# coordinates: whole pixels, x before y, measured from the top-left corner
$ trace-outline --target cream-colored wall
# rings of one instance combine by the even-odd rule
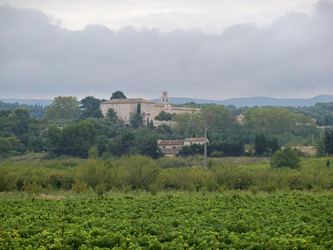
[[[150,122],[152,119],[154,123],[155,117],[159,112],[156,108],[154,103],[141,103],[141,111],[144,116],[144,120],[145,122],[148,118]]]
[[[155,126],[163,124],[167,124],[171,122],[165,121],[156,121],[155,118],[161,111],[165,111],[165,112],[174,114],[189,113],[194,113],[199,111],[199,109],[183,108],[179,107],[165,106],[159,104],[151,103],[141,103],[141,111],[144,115],[144,121],[148,119],[153,121]],[[131,114],[135,113],[137,108],[137,103],[123,103],[119,104],[101,103],[101,109],[103,116],[106,116],[108,109],[111,108],[117,113],[118,119],[128,123],[131,116]]]
[[[195,144],[198,145],[203,145],[206,143],[202,142],[184,142],[184,146],[190,146]]]
[[[102,102],[101,107],[101,109],[103,116],[106,116],[108,109],[112,108],[117,114],[118,118],[119,119],[125,122],[129,122],[129,121],[131,114],[135,112],[136,110],[136,104],[125,104],[127,103],[121,104],[107,104],[109,103],[103,104]]]

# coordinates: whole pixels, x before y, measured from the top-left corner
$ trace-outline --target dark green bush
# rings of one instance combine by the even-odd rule
[[[287,167],[296,169],[300,167],[300,161],[297,150],[287,147],[287,148],[277,151],[272,157],[271,161],[271,165],[274,169],[275,168]]]

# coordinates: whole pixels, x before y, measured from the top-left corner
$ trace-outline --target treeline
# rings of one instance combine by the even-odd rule
[[[254,145],[250,150],[245,151],[245,146],[242,142],[238,141],[231,141],[215,142],[207,144],[207,155],[211,157],[237,156],[271,156],[281,148],[276,138],[267,138],[264,134],[260,134],[255,136]],[[180,156],[201,155],[204,153],[204,145],[193,144],[190,146],[184,146],[179,154]]]
[[[111,108],[104,118],[100,109],[100,100],[91,95],[79,101],[74,97],[56,97],[50,105],[46,107],[44,119],[38,119],[27,110],[21,108],[10,110],[0,111],[0,158],[18,155],[28,152],[46,152],[50,158],[65,155],[87,158],[90,152],[96,154],[100,157],[109,158],[113,156],[134,155],[139,154],[157,159],[162,155],[157,146],[157,139],[183,139],[187,137],[203,137],[205,128],[208,128],[208,138],[210,142],[208,148],[208,154],[212,157],[250,155],[263,156],[270,156],[281,147],[287,145],[317,145],[321,154],[332,154],[330,139],[333,132],[329,131],[322,133],[311,118],[299,112],[294,112],[286,108],[246,108],[242,110],[243,120],[239,121],[235,118],[236,110],[219,105],[201,105],[202,111],[198,113],[172,115],[162,112],[155,118],[159,120],[173,121],[173,126],[164,125],[156,126],[150,121],[146,121],[140,105],[138,105],[136,111],[132,116],[129,124],[124,124]],[[202,146],[193,146],[189,148],[184,147],[179,155],[185,156],[203,153]],[[111,98],[127,98],[121,91],[116,91]]]
[[[132,156],[109,160],[96,159],[82,160],[78,162],[63,159],[60,167],[56,167],[52,165],[57,163],[41,163],[44,167],[42,168],[32,163],[25,162],[24,166],[14,165],[10,162],[4,163],[0,170],[0,191],[24,191],[30,193],[35,193],[56,190],[83,192],[91,190],[101,193],[113,190],[123,191],[138,190],[146,190],[154,193],[165,190],[203,191],[236,190],[245,190],[270,192],[280,190],[331,190],[333,186],[333,169],[329,162],[333,159],[304,159],[297,169],[281,167],[273,164],[271,168],[266,162],[260,161],[253,164],[246,162],[242,165],[214,162],[206,169],[198,166],[186,167],[186,160],[171,159],[167,161],[180,161],[181,166],[169,168],[168,164],[174,166],[178,163],[155,160],[141,156]],[[75,163],[72,167],[63,167]]]
[[[290,108],[289,109],[294,112],[298,112],[313,118],[314,119],[315,119],[317,124],[321,126],[324,126],[333,125],[333,104],[332,102],[330,103],[318,103],[313,106],[308,107]]]
[[[6,103],[2,101],[0,101],[0,111],[4,111],[20,109],[24,109],[28,111],[31,116],[36,118],[40,119],[44,118],[46,107],[40,104],[29,105],[27,104],[10,103]]]

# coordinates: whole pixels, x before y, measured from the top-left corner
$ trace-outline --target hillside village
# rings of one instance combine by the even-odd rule
[[[206,144],[208,157],[241,156],[270,156],[279,149],[288,146],[292,146],[302,153],[310,155],[322,154],[327,151],[325,146],[330,140],[329,133],[333,123],[333,105],[329,103],[319,103],[311,107],[243,107],[239,108],[214,104],[202,104],[190,103],[183,105],[172,105],[167,91],[163,91],[159,101],[153,101],[142,98],[129,98],[120,90],[113,92],[109,100],[102,100],[89,95],[78,102],[77,97],[67,96],[60,96],[55,98],[50,105],[46,106],[13,105],[9,104],[0,105],[0,120],[1,126],[0,139],[5,147],[0,148],[0,157],[22,154],[29,151],[36,152],[46,152],[54,156],[66,155],[88,157],[90,150],[95,150],[99,156],[104,157],[139,154],[157,158],[165,156],[181,156],[202,155]]]
[[[173,115],[180,114],[191,114],[198,113],[202,110],[199,108],[177,107],[169,103],[169,97],[167,91],[163,91],[159,103],[148,100],[141,98],[126,98],[112,99],[105,101],[101,102],[100,106],[103,116],[107,116],[109,109],[111,109],[115,111],[119,120],[123,121],[126,125],[130,123],[130,119],[137,111],[139,105],[141,110],[143,120],[144,120],[148,125],[151,121],[154,126],[159,126],[163,124],[171,126],[175,124],[170,120],[162,120],[158,119],[159,114],[162,112]],[[199,145],[203,145],[209,141],[205,138],[196,138],[186,138],[183,140],[162,140],[158,139],[157,143],[160,150],[165,156],[174,156],[178,155],[181,150],[184,146]]]

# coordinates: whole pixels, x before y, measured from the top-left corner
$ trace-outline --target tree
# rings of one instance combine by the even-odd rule
[[[267,140],[265,136],[266,135],[260,134],[262,135],[257,135],[255,138],[255,146],[254,144],[255,154],[259,156],[260,156],[264,155],[267,151]]]
[[[124,93],[120,91],[115,91],[117,92],[112,93],[112,95],[110,99],[127,99],[127,98]]]
[[[29,125],[31,121],[28,111],[24,109],[16,109],[9,114],[7,118],[8,123],[7,125],[10,131],[14,133],[17,137],[18,136],[28,133],[29,129]]]
[[[204,107],[202,112],[203,114],[203,118],[206,122],[206,126],[210,127],[211,128],[225,128],[231,125],[231,117],[229,111],[222,105],[211,105]]]
[[[277,138],[272,138],[268,140],[268,144],[270,149],[270,153],[273,154],[280,149],[280,146],[278,142]]]
[[[204,146],[202,145],[197,144],[193,144],[190,146],[186,146],[182,147],[182,148],[179,153],[180,156],[184,156],[197,155],[199,154],[202,155],[204,151]]]
[[[95,118],[100,118],[102,117],[102,113],[100,109],[100,103],[101,101],[99,99],[95,98],[92,96],[88,96],[81,100],[81,117],[84,118],[92,117]]]
[[[54,120],[63,120],[74,119],[78,117],[80,113],[80,108],[79,103],[76,98],[71,96],[65,97],[60,96],[55,98],[51,104],[47,107],[47,113],[46,115],[47,119]]]
[[[225,156],[239,156],[243,155],[245,150],[243,145],[239,142],[231,141],[227,141],[223,142],[217,143],[212,143],[208,145],[208,153],[209,155],[213,154],[214,155],[219,154]]]
[[[115,109],[109,108],[107,112],[106,116],[109,120],[113,122],[117,122],[118,120],[117,113],[113,110]]]
[[[0,137],[0,157],[5,157],[13,155],[17,155],[23,152],[23,148],[21,143],[20,140],[15,137],[8,137],[6,138]]]
[[[95,146],[95,141],[97,130],[94,122],[90,120],[84,120],[77,123],[73,123],[66,126],[62,129],[55,127],[50,128],[47,136],[50,143],[51,149],[54,154],[59,155],[68,155],[84,157],[88,157],[88,151],[91,147]]]
[[[287,167],[296,169],[300,167],[300,160],[298,154],[298,152],[294,149],[287,147],[287,148],[277,151],[272,157],[271,162],[271,166],[274,168],[278,168]]]
[[[164,111],[161,111],[155,118],[156,120],[163,121],[168,121],[172,120],[173,116],[173,115]]]
[[[309,118],[304,116],[303,114],[295,113],[290,111],[286,108],[268,108],[252,108],[245,112],[245,126],[248,130],[252,130],[257,134],[262,133],[268,135],[276,135],[284,133],[289,133],[294,130],[309,127],[314,127],[315,125],[313,121]]]
[[[193,114],[188,113],[185,113],[181,114],[176,114],[173,120],[176,122],[175,126],[173,127],[173,131],[177,134],[183,137],[187,137],[202,136],[204,132],[204,129],[206,125],[202,113],[191,113]]]
[[[158,147],[157,140],[157,139],[153,133],[149,129],[145,128],[137,131],[136,136],[136,147],[137,147],[140,154],[141,155],[143,155],[151,157],[154,159],[160,157],[161,153]]]
[[[333,131],[327,131],[325,132],[324,141],[324,149],[325,153],[330,154],[328,155],[332,155],[333,153]]]
[[[255,140],[255,144],[254,146],[256,155],[260,156],[265,155],[270,155],[274,153],[278,150],[280,149],[279,143],[278,142],[276,138],[268,138],[263,134],[259,134],[261,135],[256,135]]]
[[[132,128],[136,129],[140,127],[143,127],[143,116],[141,112],[141,103],[138,103],[136,113],[132,114],[130,118],[130,124]]]

